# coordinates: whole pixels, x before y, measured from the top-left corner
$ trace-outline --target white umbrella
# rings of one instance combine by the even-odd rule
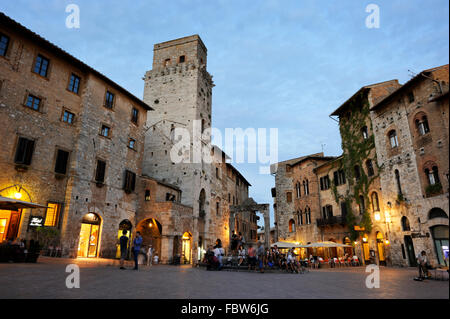
[[[294,243],[284,242],[277,242],[273,244],[272,243],[271,247],[277,246],[279,248],[296,248],[296,245]]]
[[[34,203],[19,200],[0,196],[0,209],[5,210],[11,210],[15,211],[19,209],[26,208],[47,208],[47,206],[41,205]]]

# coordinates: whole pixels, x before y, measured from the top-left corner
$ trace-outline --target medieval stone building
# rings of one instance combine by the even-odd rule
[[[1,13],[0,20],[0,132],[2,136],[0,163],[0,195],[46,205],[47,209],[25,209],[21,211],[0,211],[0,241],[37,239],[39,234],[29,221],[31,216],[42,217],[43,229],[53,229],[59,234],[50,244],[59,248],[63,256],[78,257],[118,257],[118,237],[125,228],[132,237],[138,229],[143,235],[145,249],[151,245],[164,263],[171,262],[176,255],[184,263],[196,263],[201,256],[201,249],[221,238],[227,246],[230,230],[227,213],[229,205],[244,201],[248,196],[249,183],[233,166],[220,158],[220,162],[191,161],[187,163],[176,163],[171,160],[170,153],[174,144],[174,127],[183,127],[194,133],[198,121],[202,131],[211,126],[211,90],[214,84],[206,70],[206,49],[198,35],[155,45],[154,66],[145,76],[144,102],[102,74]],[[194,135],[187,145],[193,145],[191,155],[207,146],[208,154],[212,151],[207,135],[198,137]],[[256,233],[256,217],[248,215],[240,222]]]
[[[298,194],[302,184],[297,182],[290,165],[309,157],[304,157],[279,163],[275,172],[275,216],[278,240],[297,241],[303,243],[318,241],[331,241],[353,245],[353,253],[360,257],[363,262],[402,266],[415,265],[416,255],[422,250],[427,251],[433,265],[445,265],[444,251],[448,248],[448,65],[423,71],[402,86],[395,80],[366,86],[362,88],[330,115],[338,117],[343,153],[340,157],[326,160],[315,166],[309,179],[318,186],[316,204],[309,203],[313,208],[314,226],[303,227],[292,194]],[[304,168],[300,175],[307,175],[308,171]]]

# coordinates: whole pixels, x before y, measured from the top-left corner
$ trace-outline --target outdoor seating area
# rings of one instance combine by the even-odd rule
[[[18,242],[6,242],[0,244],[0,262],[13,263],[11,262],[18,263],[23,262],[32,263],[36,263],[39,257],[40,253],[40,248],[39,243],[31,240],[28,243],[24,241]]]

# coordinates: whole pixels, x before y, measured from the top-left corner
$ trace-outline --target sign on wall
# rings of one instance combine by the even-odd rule
[[[30,227],[42,227],[44,224],[44,217],[40,216],[30,216],[29,228]]]

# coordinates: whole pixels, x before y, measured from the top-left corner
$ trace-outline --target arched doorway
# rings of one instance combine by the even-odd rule
[[[330,250],[330,258],[335,258],[335,257],[337,258],[338,256],[337,247],[332,247],[328,250]],[[334,238],[330,238],[328,241],[336,243],[336,240]]]
[[[410,267],[416,267],[417,265],[416,257],[413,242],[412,237],[409,235],[405,235],[404,238],[405,245],[406,247],[409,264]]]
[[[139,231],[143,239],[142,247],[146,253],[151,245],[153,249],[153,256],[158,255],[160,261],[162,257],[161,254],[161,243],[162,225],[156,219],[152,218],[141,220],[136,227],[136,232]],[[168,258],[171,256],[165,256]]]
[[[370,264],[370,251],[369,242],[369,238],[367,234],[364,234],[363,238],[362,239],[363,255],[364,261],[365,259],[365,264]]]
[[[345,254],[350,257],[354,255],[353,250],[353,248],[351,247],[345,247],[344,250]],[[348,245],[352,245],[352,243],[349,237],[345,237],[343,241],[343,244]]]
[[[189,232],[185,232],[182,237],[182,249],[181,262],[185,264],[189,264],[191,262],[192,248],[191,246],[192,236]]]
[[[89,258],[97,257],[98,253],[98,249],[99,239],[100,233],[101,219],[96,213],[89,213],[83,216],[81,223],[81,227],[79,240],[78,253],[78,257],[91,257]]]
[[[124,236],[123,231],[125,230],[127,231],[125,235],[129,239],[128,242],[128,247],[130,247],[131,239],[131,232],[132,226],[131,222],[127,219],[123,220],[119,223],[119,228],[117,236],[118,239],[118,241],[123,234]],[[120,258],[121,254],[120,248],[120,244],[117,244],[116,247],[116,258]],[[128,250],[127,256],[129,257],[129,252]]]
[[[440,265],[444,265],[448,267],[449,244],[449,227],[445,225],[438,225],[431,228],[431,233],[433,238],[437,259]]]
[[[378,231],[376,234],[377,250],[378,250],[379,264],[382,265],[386,266],[385,249],[384,242],[384,238],[382,233]]]

